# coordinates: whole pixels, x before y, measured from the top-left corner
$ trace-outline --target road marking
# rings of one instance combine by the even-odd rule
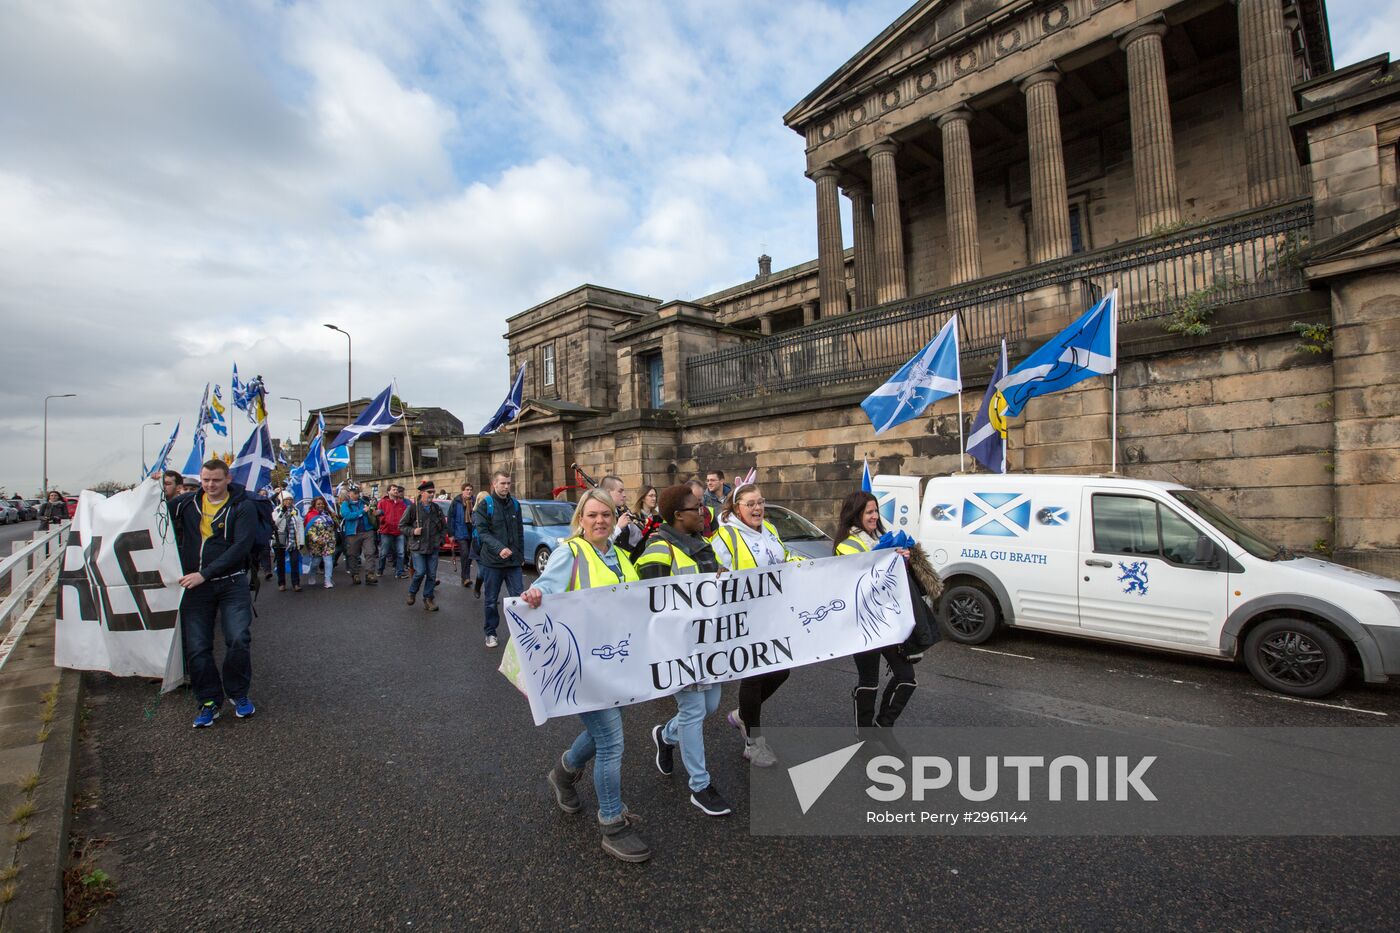
[[[1036,660],[1034,657],[1007,652],[999,651],[972,646],[962,646],[970,650],[1029,660]]]
[[[1341,704],[1326,703],[1318,701],[1292,697],[1273,693],[1251,692],[1249,695],[1334,709],[1363,714],[1384,717],[1388,718],[1389,714],[1385,712],[1353,707]]]
[[[1179,685],[1190,686],[1199,689],[1205,686],[1200,683],[1167,676],[1148,674],[1112,668],[1104,668],[1105,672],[1113,674],[1121,674],[1138,678]]]

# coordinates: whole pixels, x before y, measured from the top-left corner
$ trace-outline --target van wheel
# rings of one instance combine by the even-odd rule
[[[994,634],[998,619],[998,613],[995,603],[986,591],[971,585],[958,585],[950,588],[943,594],[939,603],[938,620],[943,633],[952,640],[964,644],[980,644],[988,640]]]
[[[1276,618],[1265,621],[1251,630],[1244,643],[1244,660],[1251,674],[1264,686],[1277,692],[1304,698],[1318,698],[1330,694],[1342,684],[1347,672],[1346,654],[1338,640],[1321,626],[1307,620],[1291,618]]]
[[[540,574],[544,573],[550,558],[551,551],[548,547],[542,546],[537,549],[535,554],[534,561],[536,572]]]

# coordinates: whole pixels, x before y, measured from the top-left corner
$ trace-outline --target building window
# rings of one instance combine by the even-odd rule
[[[552,387],[555,383],[555,350],[552,342],[543,346],[542,356],[543,385],[547,387]]]
[[[1072,203],[1069,207],[1069,224],[1072,253],[1080,253],[1085,251],[1085,243],[1083,217],[1083,211],[1081,205]]]
[[[643,370],[646,379],[648,407],[658,409],[663,407],[663,401],[662,397],[664,376],[663,359],[660,353],[647,354],[643,359]]]
[[[355,444],[353,449],[354,463],[354,471],[356,475],[363,476],[373,475],[373,442],[367,441],[362,441]]]

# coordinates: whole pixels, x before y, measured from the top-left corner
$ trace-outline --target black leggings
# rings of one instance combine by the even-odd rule
[[[883,657],[890,667],[892,683],[915,683],[916,679],[913,666],[901,653],[898,645],[893,645],[855,654],[854,659],[858,674],[858,686],[863,687],[878,687],[880,682],[880,659]]]
[[[750,737],[754,737],[760,725],[762,704],[789,678],[790,670],[781,670],[745,678],[740,681],[739,698],[739,714]]]

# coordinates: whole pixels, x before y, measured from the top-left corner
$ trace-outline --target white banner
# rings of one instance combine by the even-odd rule
[[[690,684],[712,684],[849,655],[906,640],[915,624],[903,558],[890,549],[865,554],[783,564],[722,575],[688,575],[546,596],[539,609],[531,609],[519,598],[506,599],[505,610],[511,638],[500,671],[527,695],[536,725],[550,718],[642,702],[671,694]]]
[[[177,611],[184,591],[177,585],[182,572],[173,528],[168,517],[159,478],[145,480],[137,488],[107,498],[84,490],[68,533],[60,577],[54,664],[59,667],[107,671],[115,675],[163,678],[162,692],[175,688],[184,677]]]

